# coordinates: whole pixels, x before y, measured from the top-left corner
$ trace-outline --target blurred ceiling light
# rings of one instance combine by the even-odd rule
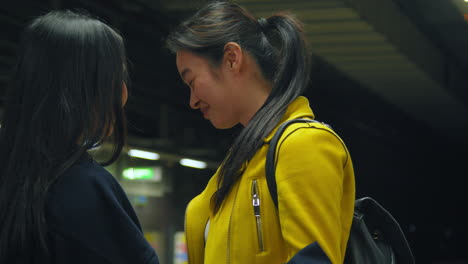
[[[134,157],[143,159],[154,160],[158,160],[160,157],[161,156],[157,153],[140,150],[135,149],[131,149],[128,151],[128,155]]]
[[[189,159],[188,159],[185,158],[180,160],[180,164],[184,166],[195,168],[202,169],[206,168],[207,166],[206,162]]]

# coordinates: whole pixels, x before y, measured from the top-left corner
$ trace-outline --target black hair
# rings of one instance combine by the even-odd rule
[[[112,141],[114,147],[111,157],[102,165],[108,165],[117,159],[125,143],[126,131],[126,123],[122,103],[123,85],[127,80],[125,47],[122,37],[110,27],[82,11],[52,11],[33,20],[24,30],[20,43],[17,61],[13,72],[11,84],[6,94],[5,107],[0,135],[0,263],[32,263],[32,259],[24,259],[24,255],[32,256],[36,258],[47,257],[47,226],[45,211],[48,190],[64,172],[85,155],[87,150],[101,144],[108,139]]]
[[[215,206],[217,210],[233,185],[240,178],[247,163],[264,143],[264,139],[280,121],[288,105],[296,98],[304,92],[309,83],[309,60],[301,23],[290,13],[280,13],[257,20],[246,10],[237,4],[226,1],[217,1],[208,4],[184,22],[170,34],[167,40],[167,45],[171,51],[186,50],[203,57],[210,61],[215,66],[219,66],[223,58],[225,44],[229,42],[236,42],[255,59],[265,79],[272,83],[272,89],[266,101],[235,140],[219,171],[218,189],[215,195]]]

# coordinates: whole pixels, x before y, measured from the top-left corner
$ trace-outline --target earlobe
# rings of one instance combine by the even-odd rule
[[[225,44],[224,49],[224,58],[228,64],[229,68],[233,70],[236,70],[240,64],[240,63],[242,59],[242,50],[238,43],[233,42],[229,42]]]

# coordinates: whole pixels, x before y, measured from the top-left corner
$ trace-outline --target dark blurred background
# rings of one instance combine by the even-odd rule
[[[304,22],[313,60],[311,85],[306,94],[318,119],[331,125],[347,144],[353,158],[356,173],[357,197],[372,196],[388,209],[399,222],[409,241],[418,263],[468,263],[467,170],[468,156],[468,2],[461,0],[239,0],[241,4],[259,17],[266,17],[277,11],[291,10]],[[128,151],[138,149],[160,154],[150,160],[137,158],[129,152],[109,169],[122,183],[138,213],[147,237],[159,252],[162,263],[184,263],[183,228],[184,209],[188,201],[202,190],[240,129],[217,130],[196,111],[192,111],[188,105],[189,91],[179,79],[175,65],[175,56],[164,47],[164,40],[170,30],[207,1],[167,0],[15,0],[2,0],[0,7],[0,116],[10,72],[14,62],[20,32],[29,20],[52,9],[84,9],[97,16],[121,32],[125,39],[130,62],[131,96],[127,105],[130,137]],[[151,168],[150,180],[127,175],[124,171],[129,168]],[[200,169],[180,165],[180,158],[189,158],[205,162],[206,168]]]

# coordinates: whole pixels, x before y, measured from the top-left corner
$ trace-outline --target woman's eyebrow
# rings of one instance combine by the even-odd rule
[[[188,68],[187,68],[183,70],[181,74],[182,79],[185,80],[185,76],[188,75],[186,74],[192,71]]]

